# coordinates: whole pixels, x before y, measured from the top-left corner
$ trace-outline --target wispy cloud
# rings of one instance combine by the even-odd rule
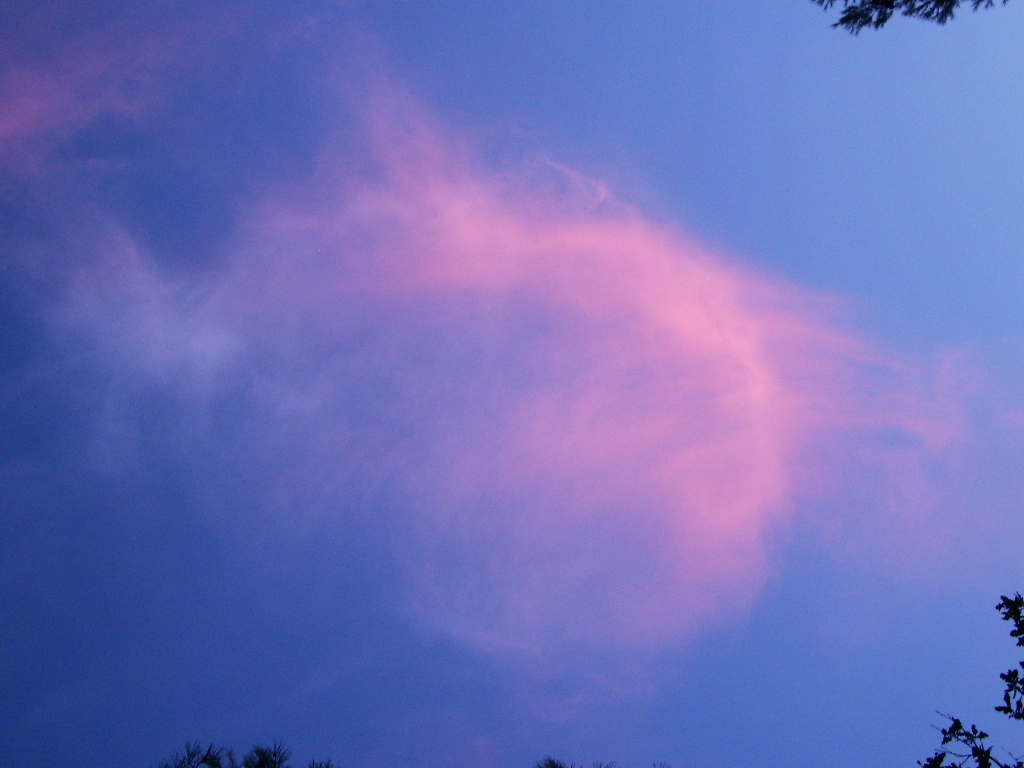
[[[866,488],[895,512],[907,506],[901,488],[927,500],[925,465],[963,434],[956,385],[902,363],[839,327],[836,302],[753,271],[616,198],[606,184],[552,161],[497,170],[474,156],[469,142],[388,78],[364,71],[339,91],[337,110],[351,118],[323,148],[314,175],[266,190],[223,243],[219,269],[170,276],[116,215],[98,211],[74,235],[93,256],[63,267],[62,298],[50,314],[55,334],[88,346],[94,367],[115,372],[92,451],[111,472],[140,415],[125,392],[142,379],[175,395],[204,426],[187,439],[230,443],[217,410],[231,392],[253,439],[223,448],[253,457],[262,481],[278,489],[265,503],[277,515],[349,515],[354,507],[374,509],[406,589],[406,607],[423,627],[486,653],[558,665],[587,649],[651,651],[678,646],[705,628],[750,606],[772,571],[771,545],[808,497]],[[10,66],[0,81],[0,148],[6,159],[37,156],[106,113],[133,115],[153,98],[153,84],[123,74],[139,68],[119,54],[85,54],[45,67]],[[143,71],[163,72],[177,59],[155,53]]]
[[[423,626],[487,653],[559,663],[585,648],[653,650],[679,645],[710,624],[748,608],[771,572],[770,540],[791,521],[799,497],[839,491],[846,483],[841,467],[872,455],[874,482],[911,482],[920,464],[960,434],[956,397],[924,393],[912,370],[838,328],[830,318],[834,303],[743,267],[609,195],[604,184],[554,164],[498,172],[472,157],[464,140],[386,78],[375,78],[370,88],[349,90],[344,102],[361,127],[325,148],[317,175],[254,204],[228,249],[230,267],[177,283],[161,274],[124,232],[109,234],[105,260],[78,272],[61,322],[91,327],[106,350],[191,399],[208,400],[217,387],[246,390],[266,443],[293,447],[276,469],[302,499],[314,485],[358,484],[380,512],[407,589],[408,608]],[[345,515],[347,501],[334,499],[334,514]]]

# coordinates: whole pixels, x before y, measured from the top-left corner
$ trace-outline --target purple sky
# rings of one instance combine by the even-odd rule
[[[285,739],[301,760],[331,758],[341,766],[528,767],[541,757],[694,767],[912,765],[936,746],[936,709],[997,726],[998,675],[1015,657],[993,607],[1001,594],[1024,588],[1021,505],[1024,437],[1022,294],[1024,70],[1019,7],[963,15],[946,28],[903,20],[853,39],[807,0],[694,2],[68,2],[2,4],[0,9],[0,767],[151,765],[194,738],[238,746]]]

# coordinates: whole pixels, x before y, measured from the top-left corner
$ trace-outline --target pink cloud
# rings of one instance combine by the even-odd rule
[[[56,142],[91,123],[104,113],[132,117],[143,107],[142,91],[126,76],[124,64],[109,56],[90,53],[79,56],[68,56],[62,61],[42,66],[13,66],[0,73],[0,160],[31,166]]]
[[[39,170],[40,163],[77,132],[95,124],[100,118],[113,117],[139,124],[164,99],[170,78],[205,64],[224,33],[244,17],[211,8],[191,17],[161,17],[159,10],[140,7],[116,23],[99,28],[78,16],[70,4],[54,3],[25,14],[12,29],[0,30],[0,162],[5,169]]]
[[[841,489],[844,462],[860,465],[864,442],[895,431],[910,447],[878,452],[877,473],[912,477],[921,458],[941,451],[960,434],[955,397],[922,395],[911,371],[840,329],[828,318],[833,303],[752,271],[608,196],[603,186],[553,165],[501,174],[469,157],[464,141],[391,86],[376,82],[374,98],[355,101],[363,132],[326,151],[319,175],[304,186],[276,193],[254,209],[232,249],[234,265],[202,288],[162,283],[128,244],[103,279],[83,272],[77,285],[79,317],[104,318],[108,341],[144,363],[150,374],[209,388],[245,366],[254,371],[252,387],[271,406],[268,434],[302,420],[300,484],[338,484],[337,476],[370,476],[389,509],[386,524],[407,591],[409,610],[424,627],[490,654],[564,662],[584,648],[646,651],[678,646],[709,625],[747,609],[771,574],[770,540],[792,520],[801,497]]]

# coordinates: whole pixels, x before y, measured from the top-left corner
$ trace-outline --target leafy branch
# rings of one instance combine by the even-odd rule
[[[985,742],[990,736],[973,724],[966,728],[960,719],[943,714],[949,721],[949,726],[940,729],[942,737],[941,746],[931,757],[918,763],[921,768],[1024,768],[1024,759],[1004,750],[1009,758],[1004,761],[992,755],[993,748]],[[1016,668],[1012,668],[999,676],[1007,686],[1003,695],[1003,704],[995,707],[996,711],[1014,720],[1024,720],[1024,678],[1020,675],[1024,668],[1024,660]],[[1015,638],[1017,647],[1024,647],[1024,597],[1018,592],[1012,597],[1003,596],[996,607],[1003,619],[1013,625],[1010,635]]]
[[[832,26],[844,28],[855,35],[866,27],[881,28],[897,13],[909,17],[914,17],[932,21],[941,25],[953,19],[956,11],[963,1],[976,11],[982,8],[989,8],[996,4],[996,0],[842,0],[842,12],[839,20]],[[836,5],[839,0],[811,0],[827,10]],[[1009,0],[1002,0],[1002,5],[1006,4]]]

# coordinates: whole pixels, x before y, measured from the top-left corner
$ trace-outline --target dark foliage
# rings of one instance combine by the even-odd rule
[[[159,763],[159,768],[294,768],[288,761],[292,752],[281,743],[275,743],[271,746],[255,746],[239,762],[232,751],[212,744],[204,748],[197,742],[187,742],[183,752],[177,753]],[[567,764],[548,756],[538,762],[534,768],[585,768],[574,763]],[[315,761],[310,762],[308,768],[336,768],[329,759],[323,762]],[[596,762],[589,768],[618,768],[615,762],[604,763]],[[663,763],[655,764],[653,768],[671,768]]]
[[[942,738],[941,746],[931,757],[918,764],[924,768],[1024,768],[1024,760],[1004,750],[1006,757],[1001,759],[993,754],[993,747],[985,743],[989,736],[975,725],[965,727],[960,719],[947,715],[942,715],[949,720],[949,726],[941,729]],[[1024,720],[1024,678],[1020,675],[1024,668],[1024,660],[1018,664],[1021,669],[1013,668],[999,676],[1006,685],[1002,705],[995,707],[996,711],[1016,720]],[[1012,597],[1003,596],[997,607],[1003,619],[1012,623],[1011,636],[1016,639],[1018,648],[1024,646],[1024,598],[1019,592]]]
[[[981,8],[988,8],[996,4],[997,0],[842,0],[842,13],[839,20],[832,26],[843,27],[855,35],[866,27],[881,28],[896,14],[933,21],[939,24],[944,24],[953,18],[957,9],[963,4],[971,6],[975,11]],[[811,0],[826,9],[830,9],[837,4],[840,0]],[[1009,0],[1001,0],[1004,5]]]
[[[187,742],[184,751],[173,755],[159,764],[159,768],[293,768],[289,761],[292,752],[282,744],[276,742],[271,746],[261,745],[254,746],[239,762],[232,751],[211,743],[204,749],[199,743]],[[309,768],[335,768],[330,760],[322,762],[314,761],[309,764]]]

